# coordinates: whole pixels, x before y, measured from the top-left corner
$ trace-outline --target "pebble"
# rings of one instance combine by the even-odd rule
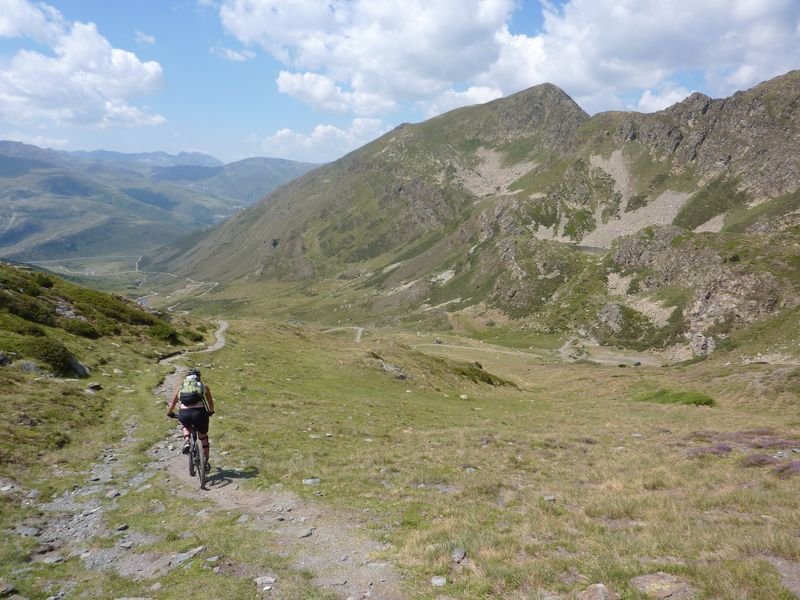
[[[219,566],[217,566],[213,568],[213,572],[216,574],[219,574],[221,571],[221,567]]]
[[[257,577],[253,580],[259,587],[269,585],[275,584],[277,582],[277,578],[273,576],[269,575],[265,575]]]
[[[157,591],[161,589],[162,585],[160,582],[156,582],[150,587],[151,591]]]
[[[319,485],[321,479],[317,478],[308,478],[303,480],[303,484],[308,486],[312,486]]]
[[[451,554],[451,559],[454,564],[459,564],[463,561],[466,556],[466,551],[462,548],[455,548]]]
[[[467,394],[462,394],[458,397],[462,400],[468,400],[469,398]]]
[[[127,540],[120,543],[120,547],[121,547],[125,549],[131,549],[133,546],[133,542]]]
[[[218,562],[219,558],[219,556],[215,556],[217,555],[210,557],[206,558],[206,562],[210,563],[214,563]]]
[[[299,536],[302,540],[302,538],[307,538],[312,536],[314,532],[314,528],[307,529],[304,533]]]
[[[438,587],[442,587],[446,585],[447,581],[446,577],[440,576],[435,576],[431,578],[430,582],[433,586]]]
[[[249,516],[245,514],[243,514],[237,519],[237,523],[239,524],[243,524],[249,521]]]
[[[552,503],[556,502],[556,497],[552,495],[546,495],[541,498],[545,502]]]

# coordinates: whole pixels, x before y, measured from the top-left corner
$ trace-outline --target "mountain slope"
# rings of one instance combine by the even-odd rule
[[[59,152],[14,142],[0,142],[0,255],[21,260],[30,260],[91,255],[142,253],[194,229],[211,225],[229,216],[314,165],[276,159],[257,159],[224,165],[211,157],[196,153],[184,153],[174,156],[163,153],[126,154],[106,151],[86,152]]]
[[[194,241],[167,246],[150,257],[151,267],[240,286],[272,281],[296,282],[309,298],[343,281],[336,304],[327,293],[289,311],[299,316],[330,314],[333,309],[357,319],[427,321],[454,327],[460,312],[485,324],[492,310],[538,331],[585,331],[600,339],[642,346],[668,345],[690,334],[720,335],[796,305],[800,281],[785,265],[797,262],[797,190],[800,185],[800,128],[797,117],[800,95],[800,72],[792,72],[726,99],[713,100],[698,94],[655,114],[611,112],[589,117],[562,91],[548,84],[484,105],[459,109],[417,125],[404,125],[336,162],[303,176]],[[602,253],[641,235],[670,240],[645,256],[653,263],[627,262]],[[674,268],[656,284],[619,290],[620,281],[639,282],[661,262],[671,264],[685,259],[706,275],[690,279]],[[756,286],[755,294],[738,294],[736,286]],[[713,317],[693,318],[694,309]],[[712,299],[701,309],[703,293]],[[772,244],[782,244],[780,253],[773,252]]]

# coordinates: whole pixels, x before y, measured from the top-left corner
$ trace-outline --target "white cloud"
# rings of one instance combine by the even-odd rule
[[[15,131],[13,132],[0,133],[0,140],[15,141],[33,145],[43,148],[59,149],[66,148],[69,144],[69,140],[62,138],[54,138],[43,135],[29,134]]]
[[[643,112],[655,112],[668,107],[686,98],[690,93],[686,88],[672,84],[668,84],[659,92],[654,92],[649,89],[645,90],[638,102],[637,110]]]
[[[156,43],[155,37],[139,30],[136,30],[135,35],[135,42],[140,45],[145,46],[152,45]]]
[[[512,0],[286,0],[221,0],[218,12],[225,29],[243,44],[260,45],[286,66],[279,79],[279,89],[321,110],[363,112],[367,107],[377,114],[409,102],[417,103],[428,115],[470,99],[457,89],[493,89],[507,94],[547,81],[561,86],[590,111],[624,107],[621,97],[641,96],[650,89],[646,102],[653,106],[662,86],[690,73],[695,80],[704,78],[708,93],[724,95],[800,66],[800,1],[790,0],[572,0],[563,4],[542,0],[544,23],[539,34],[512,34],[507,27],[518,2]]]
[[[425,105],[426,116],[430,117],[464,106],[485,103],[503,96],[503,92],[499,89],[492,87],[473,86],[464,91],[447,90],[438,97]]]
[[[693,0],[650,1],[628,0],[572,0],[561,7],[546,4],[543,31],[537,36],[511,35],[506,28],[497,34],[501,47],[500,58],[476,81],[497,86],[507,92],[547,81],[561,86],[592,110],[609,108],[618,94],[661,86],[677,74],[688,71],[701,72],[714,92],[724,95],[797,67],[800,62],[800,4],[794,0],[708,0],[704,2]]]
[[[267,156],[312,162],[328,162],[336,159],[376,138],[386,132],[388,128],[380,119],[356,118],[346,130],[327,124],[319,124],[309,133],[296,132],[290,129],[281,129],[274,134],[261,140],[261,149]]]
[[[234,50],[229,48],[217,46],[214,46],[209,49],[211,53],[223,59],[235,62],[244,62],[255,58],[255,53],[250,50]]]
[[[281,70],[276,81],[279,91],[296,98],[320,109],[333,112],[344,112],[350,110],[363,115],[369,115],[384,112],[395,108],[396,104],[392,101],[378,94],[373,94],[360,91],[351,92],[345,91],[330,78],[316,73],[292,73]]]
[[[28,37],[45,44],[53,54],[45,54],[37,50],[20,50],[11,57],[0,57],[0,118],[12,121],[52,121],[61,125],[85,125],[105,127],[152,125],[163,123],[165,118],[129,104],[130,98],[157,92],[163,87],[163,74],[160,65],[153,61],[142,62],[134,53],[115,48],[98,31],[93,23],[67,22],[57,10],[45,4],[33,4],[24,0],[0,0],[0,37]]]
[[[224,0],[220,8],[220,17],[226,29],[242,43],[260,45],[293,72],[283,72],[280,83],[286,91],[321,110],[351,110],[360,115],[366,106],[377,112],[389,110],[399,102],[430,99],[477,75],[498,56],[499,46],[495,34],[509,18],[514,6],[514,0],[461,0],[457,3],[425,0],[388,0],[381,2],[369,0]]]

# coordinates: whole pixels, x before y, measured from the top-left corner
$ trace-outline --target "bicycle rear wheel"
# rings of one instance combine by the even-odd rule
[[[206,467],[206,459],[205,454],[200,443],[197,446],[197,450],[199,461],[198,460],[197,471],[198,477],[200,481],[200,488],[203,489],[205,485],[207,476]]]
[[[197,444],[196,435],[193,429],[190,433],[190,450],[188,454],[189,466],[189,473],[190,477],[194,477],[196,470],[196,462]]]

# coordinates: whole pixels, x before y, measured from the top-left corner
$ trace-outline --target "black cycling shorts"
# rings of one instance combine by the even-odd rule
[[[199,407],[197,408],[181,408],[178,413],[178,418],[183,426],[189,428],[189,425],[193,425],[198,433],[207,434],[209,427],[209,412],[203,407]]]

